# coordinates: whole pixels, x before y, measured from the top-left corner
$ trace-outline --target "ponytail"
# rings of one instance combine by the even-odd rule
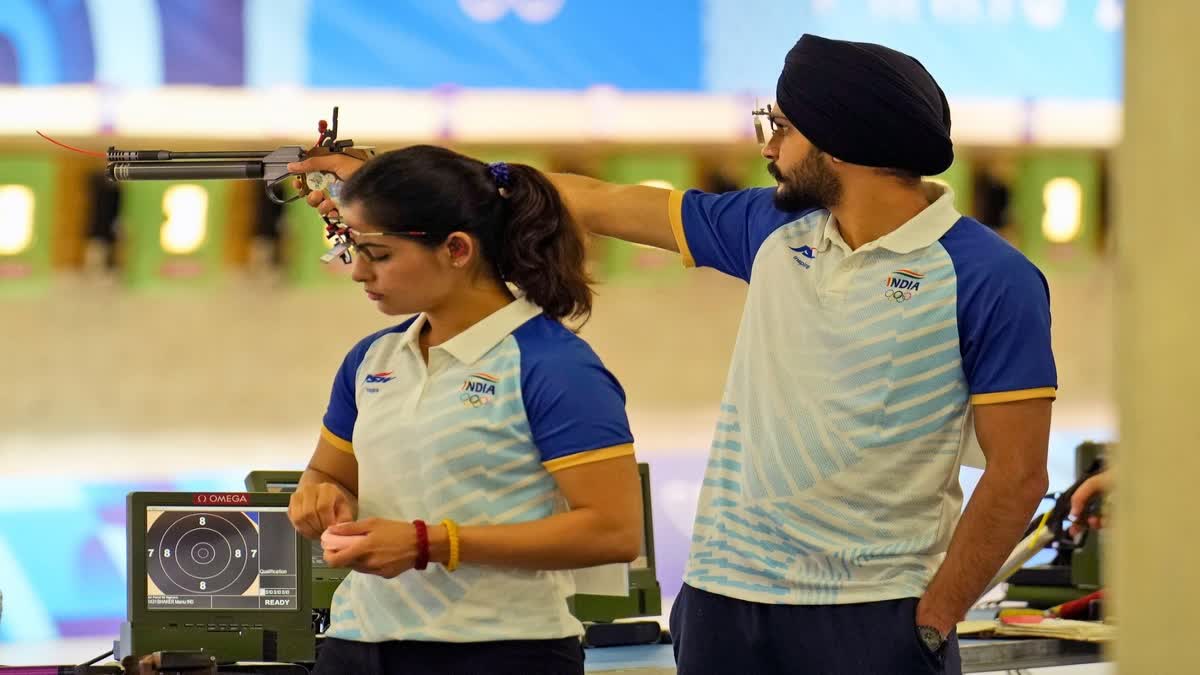
[[[593,295],[590,285],[591,280],[585,269],[586,248],[582,231],[567,210],[559,193],[544,174],[530,166],[522,164],[508,164],[507,170],[508,187],[503,188],[507,193],[508,210],[494,261],[504,279],[521,289],[529,301],[541,307],[547,315],[560,319],[587,319],[591,314]]]
[[[581,230],[570,216],[558,192],[545,175],[528,165],[497,163],[490,165],[439,146],[419,145],[384,153],[369,161],[342,186],[342,202],[359,202],[366,208],[370,221],[386,232],[404,233],[417,228],[424,234],[414,239],[431,248],[442,244],[452,231],[466,231],[480,240],[483,257],[501,280],[517,286],[529,300],[554,319],[588,319],[592,306],[591,280],[585,270],[585,241]]]

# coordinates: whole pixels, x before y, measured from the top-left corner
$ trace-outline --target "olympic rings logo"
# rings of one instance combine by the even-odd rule
[[[493,400],[491,396],[468,393],[465,392],[460,395],[460,400],[463,402],[464,406],[477,408],[489,404]]]
[[[897,303],[902,303],[912,298],[912,292],[892,289],[887,289],[884,293],[885,298],[893,300]]]

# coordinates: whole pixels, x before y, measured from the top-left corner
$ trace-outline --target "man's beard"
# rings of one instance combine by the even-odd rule
[[[775,207],[783,211],[794,212],[816,207],[830,210],[841,202],[842,186],[839,178],[822,159],[820,151],[813,147],[801,162],[785,176],[774,161],[767,165],[768,172],[776,179],[778,185],[774,198]]]

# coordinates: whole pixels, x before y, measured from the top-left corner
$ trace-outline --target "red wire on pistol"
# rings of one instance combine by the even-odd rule
[[[35,132],[44,139],[54,144],[75,152],[87,155],[106,158],[108,154],[101,152],[90,151],[71,146],[56,140],[46,135],[39,131]]]

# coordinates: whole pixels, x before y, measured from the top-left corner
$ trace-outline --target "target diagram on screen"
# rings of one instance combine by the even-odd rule
[[[207,595],[236,596],[258,596],[260,537],[257,523],[246,513],[234,511],[197,511],[166,511],[148,515],[146,540],[147,570],[150,581],[148,595],[184,596]]]

